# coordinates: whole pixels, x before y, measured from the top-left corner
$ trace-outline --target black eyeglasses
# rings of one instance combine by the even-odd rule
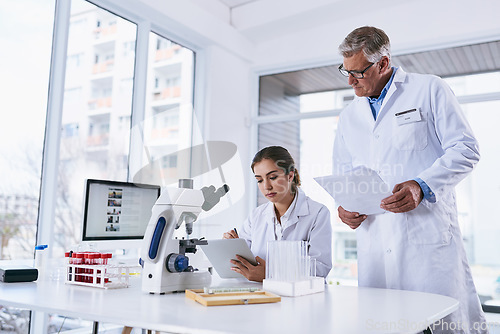
[[[339,71],[343,76],[348,77],[350,75],[354,76],[352,77],[358,79],[363,79],[364,77],[364,73],[371,67],[376,63],[371,63],[370,65],[363,70],[361,71],[350,71],[343,68],[343,64],[341,64],[338,68]]]

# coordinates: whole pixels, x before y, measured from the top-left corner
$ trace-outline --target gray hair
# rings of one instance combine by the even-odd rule
[[[384,56],[388,57],[390,63],[391,56],[390,53],[390,43],[389,38],[383,30],[369,26],[364,26],[354,30],[349,34],[345,38],[338,48],[341,55],[345,58],[351,57],[361,51],[362,51],[368,61],[374,63],[379,61]]]

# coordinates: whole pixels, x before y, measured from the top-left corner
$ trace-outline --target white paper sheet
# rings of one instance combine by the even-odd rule
[[[380,208],[381,200],[393,194],[391,189],[380,177],[375,171],[364,167],[359,167],[341,175],[333,175],[314,178],[335,200],[337,204],[342,206],[345,210],[368,215],[386,212]]]

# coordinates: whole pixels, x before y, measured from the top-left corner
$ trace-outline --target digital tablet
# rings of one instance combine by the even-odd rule
[[[220,239],[208,240],[208,245],[199,245],[221,278],[242,278],[242,275],[232,270],[230,268],[235,266],[229,261],[236,258],[237,254],[243,257],[254,265],[258,265],[253,254],[244,239],[238,238],[236,239]]]

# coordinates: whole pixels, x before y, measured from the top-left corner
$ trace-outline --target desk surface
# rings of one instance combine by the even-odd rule
[[[458,308],[458,301],[448,297],[431,294],[407,291],[337,286],[328,286],[324,293],[295,297],[283,297],[280,303],[205,307],[185,297],[184,293],[161,295],[153,295],[142,293],[139,279],[132,279],[132,286],[128,288],[110,290],[66,284],[62,281],[48,281],[24,283],[0,283],[0,304],[91,320],[176,333],[309,333],[313,332],[328,333],[416,333]]]

